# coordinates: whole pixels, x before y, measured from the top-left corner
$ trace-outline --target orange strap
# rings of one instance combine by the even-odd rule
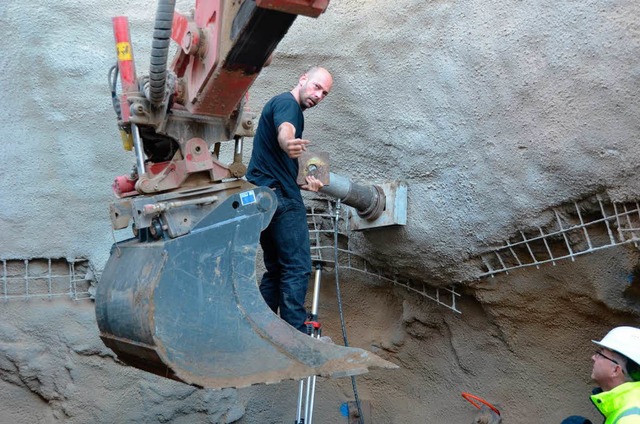
[[[462,396],[462,397],[473,405],[480,410],[481,406],[475,401],[481,402],[480,403],[485,405],[488,407],[499,416],[501,415],[499,410],[494,406],[485,400],[479,397],[469,393],[463,391]]]

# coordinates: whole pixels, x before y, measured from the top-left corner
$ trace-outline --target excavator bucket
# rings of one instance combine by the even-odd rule
[[[210,388],[243,387],[260,383],[274,383],[286,379],[298,379],[313,375],[338,377],[365,373],[370,367],[392,368],[396,366],[364,350],[325,343],[300,332],[283,321],[270,310],[262,298],[256,283],[255,262],[260,233],[266,226],[274,213],[276,201],[272,191],[264,188],[254,188],[255,201],[245,205],[240,193],[233,194],[220,203],[187,234],[176,238],[147,242],[132,239],[115,246],[98,285],[96,296],[96,314],[102,340],[125,363],[146,371],[196,386]]]

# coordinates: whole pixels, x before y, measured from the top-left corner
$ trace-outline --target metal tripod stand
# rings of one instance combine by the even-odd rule
[[[297,411],[295,424],[312,424],[315,392],[316,376],[314,375],[300,380],[299,385]],[[320,340],[321,334],[321,325],[318,321],[318,304],[321,276],[321,262],[314,263],[315,271],[312,308],[310,317],[307,323],[307,333],[312,337]],[[304,404],[304,417],[303,414],[303,402]],[[306,381],[306,391],[305,388],[305,379]]]

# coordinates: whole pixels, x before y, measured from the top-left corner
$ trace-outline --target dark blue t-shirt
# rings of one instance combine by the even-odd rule
[[[277,137],[277,129],[284,122],[290,122],[296,129],[295,138],[301,138],[304,128],[304,117],[299,104],[290,92],[286,92],[272,98],[263,108],[253,142],[253,150],[246,174],[247,180],[255,185],[281,189],[286,198],[301,199],[300,189],[296,182],[298,171],[298,160],[290,158],[286,152],[281,149]]]

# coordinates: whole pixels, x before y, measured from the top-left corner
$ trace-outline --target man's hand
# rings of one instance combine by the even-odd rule
[[[296,138],[297,139],[291,139],[286,141],[286,145],[284,150],[285,150],[290,158],[294,159],[298,158],[306,151],[306,147],[310,144],[310,141],[308,140]]]
[[[307,184],[301,186],[302,189],[314,192],[318,192],[324,185],[320,180],[313,176],[308,176],[304,179],[306,179]]]
[[[290,158],[294,159],[298,158],[306,151],[306,147],[310,144],[310,141],[305,139],[295,138],[295,128],[290,122],[283,122],[278,128],[278,142],[282,150],[286,152]]]

